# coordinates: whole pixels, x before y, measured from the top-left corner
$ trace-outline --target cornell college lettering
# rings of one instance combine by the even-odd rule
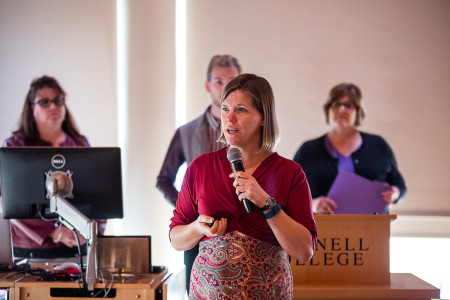
[[[390,222],[396,217],[391,215],[315,215],[318,234],[318,239],[313,257],[308,263],[301,264],[294,258],[290,261],[295,285],[330,285],[377,284],[390,284],[389,261]]]
[[[306,265],[313,266],[331,266],[335,265],[346,266],[364,266],[364,254],[371,249],[367,246],[366,246],[363,238],[331,238],[318,239],[313,257],[307,264],[300,264],[297,260],[295,265],[302,266]]]

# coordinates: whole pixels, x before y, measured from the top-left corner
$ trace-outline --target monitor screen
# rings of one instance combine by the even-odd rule
[[[73,182],[72,199],[66,198],[70,203],[87,217],[91,219],[102,219],[123,218],[123,209],[120,148],[58,147],[7,147],[0,149],[0,175],[3,218],[28,219],[46,217],[51,217],[55,215],[50,213],[49,200],[47,196],[46,179],[49,173],[60,172],[70,174]]]

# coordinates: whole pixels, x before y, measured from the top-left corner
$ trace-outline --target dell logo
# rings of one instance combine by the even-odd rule
[[[60,154],[56,154],[56,155],[52,157],[51,162],[52,166],[57,169],[61,169],[65,164],[65,157]]]

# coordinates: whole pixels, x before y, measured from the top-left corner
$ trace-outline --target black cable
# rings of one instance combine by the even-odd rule
[[[54,218],[47,218],[41,214],[41,210],[39,207],[37,210],[41,219],[47,221],[59,221],[59,218],[55,216]]]
[[[99,297],[98,296],[102,293],[100,292],[104,292],[105,296],[106,294],[105,281],[103,276],[103,272],[101,271],[98,272],[100,273],[102,277],[103,287],[104,285],[103,289],[99,289],[99,291],[91,296],[93,298]]]
[[[77,232],[75,228],[66,220],[65,221],[71,225],[73,229],[72,230],[75,236],[77,242],[78,254],[80,258],[80,270],[82,281],[83,288],[82,286],[82,288],[84,296],[87,296],[87,285],[85,275],[84,277],[83,261],[80,243],[79,237]],[[41,209],[38,208],[37,210],[41,219],[47,221],[53,221],[60,222],[61,224],[61,220],[58,218],[51,218],[51,219],[44,217],[41,213]]]
[[[48,270],[41,268],[38,268],[34,269],[28,269],[20,271],[18,271],[12,274],[6,278],[7,280],[10,279],[10,278],[20,274],[25,274],[25,276],[37,276],[41,277],[46,276],[50,273]]]
[[[87,294],[87,288],[86,279],[84,275],[83,264],[83,260],[81,250],[80,242],[78,234],[76,231],[76,229],[72,229],[73,232],[77,241],[77,246],[80,259],[80,265],[81,275],[83,286],[83,292],[85,297]]]
[[[82,284],[83,296],[87,296],[87,285],[83,267],[83,261],[80,243],[79,237],[74,226],[72,226],[72,230],[75,236],[77,243],[78,254],[80,258],[80,273],[82,280]],[[42,210],[38,208],[37,210],[39,215],[42,220],[48,221],[52,221],[61,222],[60,218],[56,217],[57,218],[47,218],[42,215],[41,211]],[[65,221],[70,224],[67,220]]]
[[[12,274],[7,277],[6,276],[6,280],[8,280],[13,277],[20,274],[24,274],[21,272],[16,272]]]

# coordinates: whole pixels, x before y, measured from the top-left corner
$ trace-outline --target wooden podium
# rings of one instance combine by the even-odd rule
[[[411,274],[391,274],[389,270],[390,265],[389,254],[390,224],[396,219],[396,215],[316,215],[315,218],[318,230],[318,239],[313,257],[307,264],[300,264],[295,259],[291,259],[291,264],[294,281],[294,299],[335,299],[339,298],[346,299],[357,298],[386,299],[424,299],[439,298],[439,290]]]

